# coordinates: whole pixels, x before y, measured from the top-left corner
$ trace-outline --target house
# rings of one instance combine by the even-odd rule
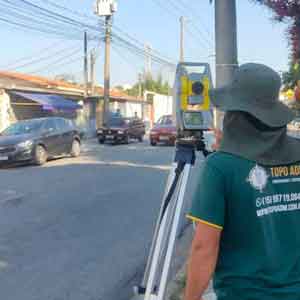
[[[0,71],[0,131],[7,127],[11,123],[20,120],[57,115],[69,118],[74,119],[79,126],[88,128],[87,130],[94,131],[101,121],[103,105],[103,88],[99,87],[94,88],[95,95],[86,97],[85,96],[84,86],[59,80],[52,80],[47,78],[12,72]],[[118,108],[124,116],[130,117],[136,113],[141,117],[143,116],[144,106],[147,105],[142,98],[132,97],[118,90],[111,90],[110,95],[110,110],[115,112]]]
[[[0,131],[6,127],[11,123],[20,120],[57,115],[68,117],[74,119],[79,119],[82,114],[83,92],[81,88],[73,84],[61,81],[50,80],[46,78],[13,72],[0,71]]]

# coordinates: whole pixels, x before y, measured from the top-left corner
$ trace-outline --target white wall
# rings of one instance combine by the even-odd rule
[[[10,125],[9,115],[10,103],[10,98],[8,94],[3,91],[0,90],[0,132]]]
[[[172,115],[173,111],[173,97],[171,96],[162,95],[158,94],[156,94],[155,93],[153,102],[154,110],[154,122],[157,122],[160,117],[164,115]]]
[[[133,103],[127,102],[126,105],[126,117],[133,117],[135,116],[135,112],[137,112],[138,117],[141,118],[142,118],[142,104],[138,103]]]
[[[114,102],[110,103],[110,109],[112,112],[116,112],[119,109],[121,113],[124,117],[133,117],[135,116],[135,112],[137,112],[139,118],[143,117],[142,116],[142,104],[138,103],[125,102],[123,103],[117,102]]]

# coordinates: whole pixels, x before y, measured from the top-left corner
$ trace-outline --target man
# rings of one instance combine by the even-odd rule
[[[190,255],[185,300],[200,300],[212,276],[217,300],[300,300],[300,141],[287,136],[286,126],[294,117],[293,113],[278,100],[281,83],[279,75],[268,67],[258,64],[245,64],[238,69],[231,85],[211,91],[211,99],[215,106],[226,112],[224,119],[223,136],[219,151],[209,156],[202,169],[189,218],[198,223]]]

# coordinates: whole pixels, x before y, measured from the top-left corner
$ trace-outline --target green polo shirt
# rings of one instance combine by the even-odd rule
[[[214,277],[214,288],[219,300],[293,300],[300,299],[300,162],[289,165],[269,167],[258,165],[254,162],[229,154],[218,152],[209,157],[202,167],[191,211],[188,217],[193,220],[205,223],[222,230],[220,245],[220,250]]]

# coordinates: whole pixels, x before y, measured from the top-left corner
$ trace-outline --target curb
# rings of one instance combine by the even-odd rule
[[[173,281],[169,283],[165,300],[183,300],[184,295],[184,291],[186,284],[186,264],[184,264],[184,265],[178,272],[175,277]],[[204,292],[203,299],[206,300],[217,300],[212,288],[212,283],[210,283],[210,285],[205,293]]]
[[[167,286],[166,291],[166,295],[163,300],[177,300],[181,299],[176,296],[181,294],[179,293],[183,290],[184,286],[182,286],[183,282],[185,283],[185,270],[186,262],[188,255],[193,235],[193,229],[191,225],[186,225],[179,234],[177,243],[172,264],[170,271],[170,279]],[[143,300],[144,296],[140,295],[136,295],[131,298],[131,300]]]
[[[193,236],[193,227],[194,226],[190,225],[186,227],[181,233],[178,239],[179,239],[175,252],[172,266],[170,272],[171,273],[169,282],[167,286],[166,293],[164,300],[183,300],[184,292],[186,281],[186,272],[187,260],[189,253],[191,243]],[[208,288],[203,297],[204,300],[217,300],[215,295],[212,288],[212,283]],[[140,296],[136,296],[130,299],[133,300],[141,300],[144,298]]]

